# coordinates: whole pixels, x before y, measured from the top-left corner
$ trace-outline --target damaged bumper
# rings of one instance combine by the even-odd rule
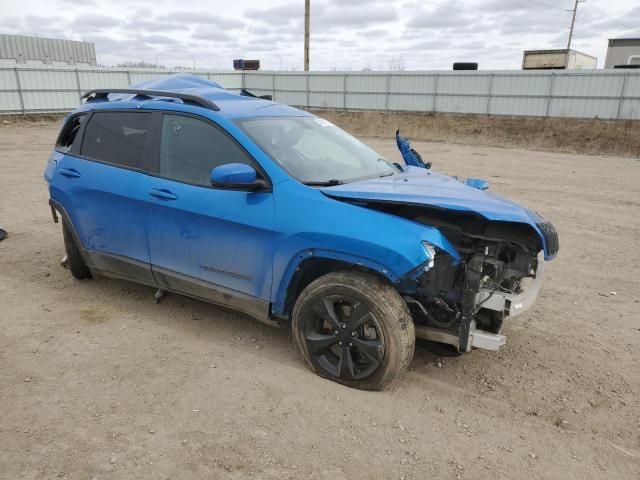
[[[461,338],[457,335],[432,327],[419,325],[415,326],[416,337],[423,339],[451,345],[459,349],[461,344],[466,344],[466,350],[461,351],[469,351],[474,348],[496,351],[501,347],[506,344],[506,336],[487,332],[476,328],[475,323],[473,323],[468,334],[468,338],[461,342]]]
[[[470,263],[465,273],[464,292],[461,310],[456,314],[457,322],[450,325],[434,325],[433,318],[422,304],[414,299],[405,297],[408,304],[415,305],[424,313],[426,318],[431,318],[431,324],[416,324],[415,329],[417,338],[453,345],[460,352],[467,352],[474,348],[491,350],[496,351],[506,343],[506,336],[499,334],[500,328],[503,320],[521,314],[529,309],[535,302],[541,290],[543,279],[543,253],[539,252],[535,277],[530,277],[530,283],[521,291],[514,293],[501,289],[488,287],[483,280],[482,260],[481,256],[476,256]],[[478,313],[484,311],[492,312],[493,318],[500,318],[500,325],[491,332],[483,330],[476,321]]]
[[[535,302],[541,289],[543,280],[543,257],[539,254],[538,261],[538,267],[535,277],[527,289],[520,293],[516,294],[501,292],[483,288],[476,294],[476,305],[480,306],[485,309],[502,312],[507,316],[512,317],[523,313],[529,309]]]

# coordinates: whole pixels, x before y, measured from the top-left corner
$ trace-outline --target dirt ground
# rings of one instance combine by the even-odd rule
[[[390,390],[374,394],[352,390],[321,379],[304,367],[286,330],[271,329],[207,304],[171,294],[155,306],[152,289],[125,282],[103,279],[76,281],[58,264],[64,251],[60,226],[52,223],[42,173],[59,125],[0,125],[0,223],[10,234],[0,245],[0,475],[2,479],[202,479],[207,478],[426,479],[635,479],[640,478],[640,167],[638,159],[533,152],[522,150],[414,142],[414,146],[441,172],[488,178],[492,190],[518,200],[552,221],[560,231],[561,249],[558,259],[546,265],[545,288],[534,309],[506,324],[507,345],[499,352],[476,351],[459,357],[444,357],[431,345],[420,342],[408,374]],[[388,158],[397,158],[392,140],[366,140]]]
[[[396,129],[400,129],[402,134],[413,139],[432,142],[504,147],[594,155],[601,154],[635,157],[640,156],[640,120],[611,121],[594,118],[581,119],[475,115],[366,111],[318,110],[315,113],[358,136],[392,138]]]

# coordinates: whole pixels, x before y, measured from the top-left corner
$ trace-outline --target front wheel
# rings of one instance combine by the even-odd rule
[[[298,298],[293,311],[292,326],[294,340],[306,363],[321,376],[351,387],[367,390],[382,390],[405,371],[413,356],[415,341],[414,325],[407,306],[396,290],[371,274],[356,272],[334,272],[318,278],[305,288]]]

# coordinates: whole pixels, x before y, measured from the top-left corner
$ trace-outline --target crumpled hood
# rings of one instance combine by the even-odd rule
[[[537,214],[511,201],[490,192],[471,187],[451,177],[418,167],[405,167],[405,172],[390,176],[323,188],[320,190],[326,195],[337,199],[370,200],[417,205],[425,205],[454,210],[474,212],[492,221],[504,221],[522,223],[531,225],[541,237],[545,252],[545,258],[549,259],[553,257],[547,250],[546,240],[537,224],[543,221]]]

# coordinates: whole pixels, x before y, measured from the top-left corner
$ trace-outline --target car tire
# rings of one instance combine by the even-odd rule
[[[350,387],[366,390],[382,390],[405,372],[412,359],[415,346],[415,334],[414,325],[407,305],[395,289],[372,274],[350,271],[329,273],[315,280],[304,289],[297,299],[292,316],[292,334],[297,347],[308,366],[321,376]]]
[[[90,270],[85,263],[82,257],[78,246],[66,222],[62,222],[63,235],[66,253],[67,255],[67,264],[73,276],[77,279],[85,279],[93,277]]]

